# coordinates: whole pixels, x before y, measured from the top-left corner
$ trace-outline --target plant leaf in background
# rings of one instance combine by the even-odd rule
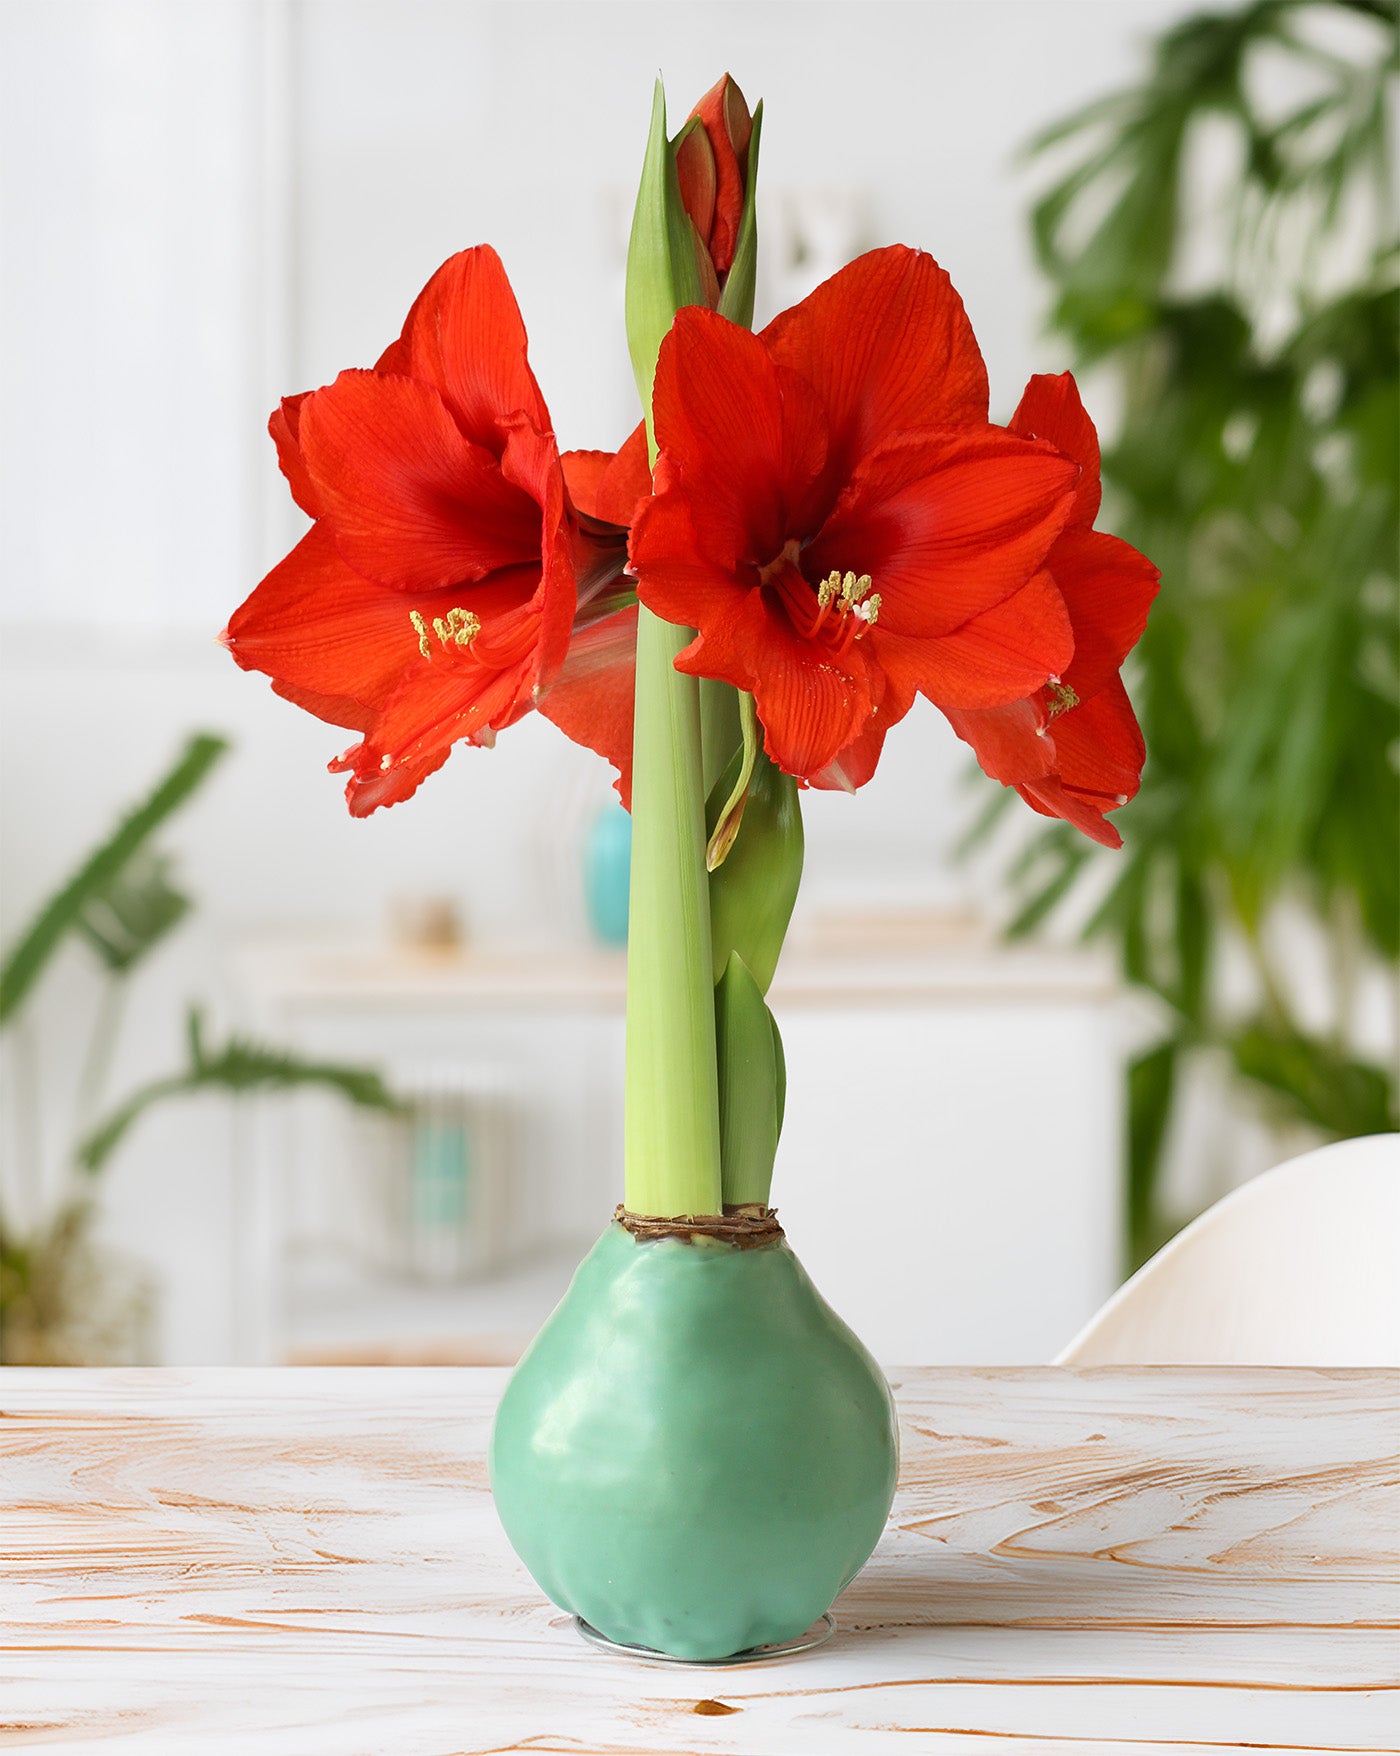
[[[282,1090],[315,1086],[336,1091],[357,1106],[400,1114],[405,1108],[373,1070],[315,1061],[288,1051],[235,1036],[213,1050],[205,1043],[201,1010],[192,1007],[187,1017],[188,1063],[184,1071],[144,1084],[97,1125],[78,1148],[77,1159],[82,1169],[94,1174],[100,1170],[137,1120],[154,1104],[171,1097],[213,1090],[236,1096],[255,1090]]]
[[[52,954],[71,931],[83,931],[112,968],[126,968],[170,929],[185,911],[159,863],[147,868],[145,878],[123,880],[129,864],[160,826],[190,798],[229,747],[225,739],[206,733],[191,735],[171,769],[144,800],[130,812],[61,889],[42,908],[0,966],[0,1024],[9,1019],[37,981]]]
[[[126,974],[189,913],[193,903],[171,883],[171,863],[168,857],[145,848],[137,852],[82,912],[75,925],[113,974]]]
[[[1073,342],[1080,364],[1116,380],[1124,410],[1116,442],[1104,450],[1104,477],[1119,532],[1160,564],[1163,586],[1141,646],[1132,690],[1150,752],[1140,795],[1120,816],[1125,845],[1084,931],[1116,946],[1125,976],[1161,1001],[1165,1031],[1130,1070],[1129,1254],[1138,1261],[1172,1230],[1157,1188],[1163,1147],[1191,1056],[1221,1059],[1266,1114],[1338,1137],[1395,1126],[1395,1080],[1353,1044],[1357,972],[1400,953],[1395,622],[1397,523],[1397,253],[1389,154],[1397,47],[1394,0],[1256,0],[1237,11],[1189,18],[1158,38],[1148,79],[1069,118],[1034,142],[1031,155],[1057,175],[1031,216],[1037,256],[1054,287],[1053,327]],[[1031,932],[1104,866],[1063,830],[1048,830],[1008,873],[1019,904],[1012,931]],[[1304,1020],[1279,928],[1281,910],[1304,913],[1328,945],[1330,1019],[1323,1028]],[[1199,145],[1233,154],[1229,196],[1198,216],[1192,208]],[[1221,960],[1240,951],[1252,972],[1255,1001],[1224,1000]],[[1203,243],[1221,271],[1201,292],[1181,291]]]
[[[155,832],[189,801],[230,746],[222,738],[203,732],[189,738],[171,769],[39,912],[0,966],[0,1021],[9,1021],[45,971],[51,957],[71,933],[85,937],[105,968],[81,1069],[72,1128],[84,1134],[70,1162],[91,1176],[100,1171],[140,1117],[161,1100],[212,1089],[236,1096],[249,1091],[315,1086],[336,1091],[356,1105],[394,1113],[404,1108],[372,1070],[311,1059],[236,1036],[212,1051],[205,1042],[200,1011],[188,1013],[188,1065],[177,1073],[148,1082],[90,1128],[106,1085],[131,970],[186,917],[194,905],[172,881],[170,861],[149,845]],[[0,1211],[0,1318],[7,1324],[21,1312],[28,1330],[62,1338],[77,1315],[89,1270],[81,1256],[96,1212],[90,1193],[65,1196],[54,1211],[21,1231]]]

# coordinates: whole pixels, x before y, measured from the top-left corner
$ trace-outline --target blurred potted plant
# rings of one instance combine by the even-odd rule
[[[1160,36],[1143,82],[1097,101],[1038,138],[1031,155],[1056,178],[1032,214],[1037,256],[1054,289],[1053,328],[1072,343],[1080,365],[1112,381],[1122,413],[1102,468],[1117,527],[1161,562],[1166,588],[1136,654],[1136,697],[1151,755],[1140,795],[1121,816],[1127,856],[1105,875],[1082,840],[1057,826],[1020,853],[1009,874],[1021,900],[1010,933],[1029,934],[1071,896],[1093,896],[1083,935],[1115,946],[1125,977],[1158,1002],[1159,1035],[1130,1067],[1129,1253],[1138,1262],[1176,1228],[1159,1188],[1167,1128],[1193,1070],[1223,1067],[1238,1099],[1266,1116],[1334,1139],[1397,1127],[1394,1075],[1356,1035],[1356,996],[1363,971],[1393,964],[1400,947],[1396,644],[1397,460],[1397,245],[1392,177],[1396,6],[1387,0],[1258,0],[1236,12],[1190,17]],[[1320,1024],[1296,965],[1310,935],[1324,955],[1307,959],[1330,988]],[[1224,164],[1214,205],[1202,205],[1210,151]]]
[[[188,916],[193,902],[175,885],[170,859],[151,846],[157,831],[191,799],[228,747],[223,739],[202,733],[189,739],[170,770],[38,912],[0,964],[0,1027],[10,1028],[57,950],[73,938],[83,939],[98,959],[102,981],[78,1084],[72,1146],[67,1152],[65,1190],[51,1209],[28,1216],[25,1224],[0,1211],[0,1361],[13,1364],[135,1364],[149,1355],[150,1279],[140,1268],[99,1244],[94,1234],[97,1178],[136,1122],[153,1104],[211,1089],[230,1094],[313,1085],[335,1089],[353,1103],[383,1110],[400,1107],[375,1073],[366,1069],[308,1061],[272,1046],[232,1036],[219,1046],[208,1043],[199,1007],[188,1010],[186,1064],[105,1108],[109,1075],[131,977],[144,960]],[[29,1127],[11,1149],[36,1151],[36,1130]],[[16,1090],[16,1106],[34,1102],[34,1092]],[[37,1164],[23,1167],[34,1184],[40,1175]]]

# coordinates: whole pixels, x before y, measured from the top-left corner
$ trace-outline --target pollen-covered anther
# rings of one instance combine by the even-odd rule
[[[431,624],[432,631],[444,649],[454,645],[461,647],[467,646],[480,633],[481,623],[475,614],[461,607],[455,607],[449,610],[446,617],[434,617]],[[409,619],[418,637],[420,654],[425,658],[431,658],[432,650],[428,635],[428,626],[422,614],[416,610],[409,612]]]
[[[1051,697],[1048,706],[1048,715],[1051,720],[1079,705],[1080,699],[1076,691],[1056,677],[1052,677],[1045,686]]]

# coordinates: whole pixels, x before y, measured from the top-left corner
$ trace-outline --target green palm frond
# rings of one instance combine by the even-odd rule
[[[190,737],[171,769],[41,909],[0,966],[0,1023],[7,1022],[31,990],[52,955],[72,931],[84,932],[112,968],[125,968],[169,930],[185,911],[185,901],[171,888],[159,864],[147,866],[143,881],[128,876],[130,862],[145,851],[152,834],[191,797],[229,747],[225,739],[204,732]]]
[[[1103,454],[1107,523],[1160,565],[1163,586],[1127,677],[1149,750],[1141,794],[1116,818],[1126,840],[1085,931],[1116,946],[1125,976],[1160,1000],[1165,1034],[1130,1070],[1130,1212],[1135,1258],[1161,1239],[1155,1177],[1186,1061],[1208,1051],[1272,1112],[1334,1136],[1385,1127],[1395,1113],[1395,1080],[1347,1046],[1347,970],[1400,954],[1400,687],[1396,666],[1400,325],[1392,171],[1398,31],[1395,0],[1256,0],[1233,11],[1185,19],[1158,39],[1148,77],[1046,130],[1028,151],[1055,176],[1031,214],[1037,258],[1053,285],[1053,324],[1085,363],[1111,371],[1121,391],[1122,424]],[[1188,179],[1196,131],[1205,120],[1234,140],[1239,173],[1220,210],[1194,222],[1212,228],[1219,284],[1187,296],[1178,291]],[[1333,1031],[1324,1037],[1298,1023],[1287,970],[1275,968],[1269,926],[1280,908],[1302,906],[1337,944]],[[1072,834],[1049,828],[1008,875],[1019,906],[1011,931],[1033,931],[1103,863],[1095,852],[1075,860]],[[1222,959],[1231,945],[1253,958],[1261,1014],[1243,1019],[1223,1001]],[[1282,110],[1259,103],[1261,56],[1288,65],[1297,97]],[[1356,264],[1351,284],[1337,284],[1337,260]]]
[[[333,1090],[357,1106],[398,1114],[406,1108],[372,1069],[309,1059],[288,1051],[234,1035],[215,1049],[206,1044],[201,1011],[192,1007],[187,1018],[188,1062],[182,1071],[150,1082],[135,1091],[92,1130],[77,1149],[78,1166],[92,1175],[100,1171],[137,1121],[157,1103],[210,1090],[236,1096],[259,1090],[288,1090],[312,1087]]]

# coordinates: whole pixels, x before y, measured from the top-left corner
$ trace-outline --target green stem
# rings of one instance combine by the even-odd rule
[[[722,1212],[716,1060],[699,693],[695,680],[674,670],[674,659],[693,635],[641,608],[638,627],[632,808],[633,824],[628,960],[625,1138],[625,1202],[632,1212],[663,1216]]]

